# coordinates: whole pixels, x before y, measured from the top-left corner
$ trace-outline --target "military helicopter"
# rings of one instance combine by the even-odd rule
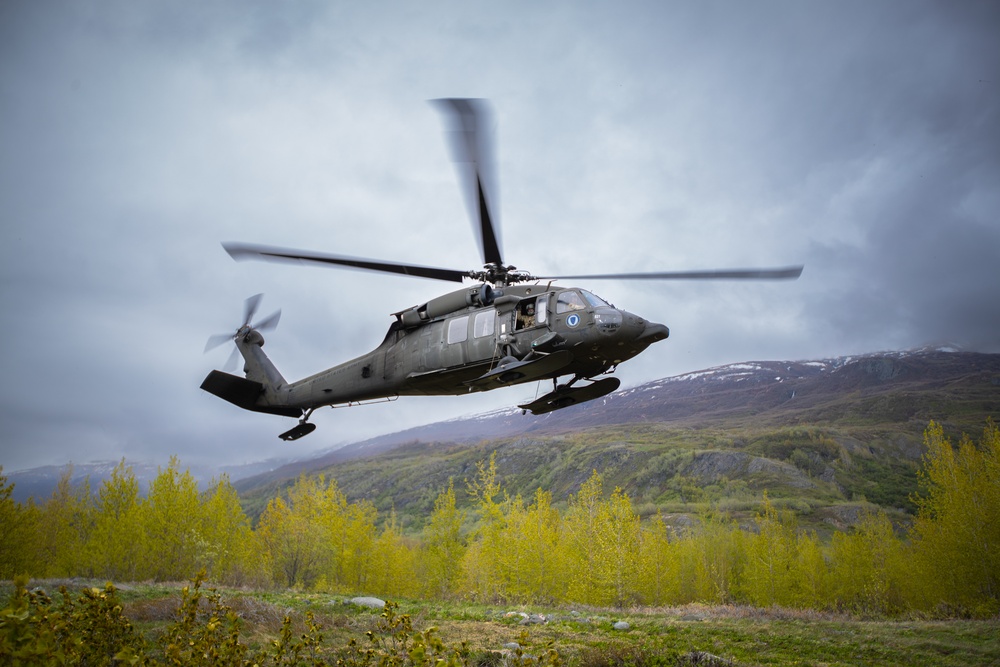
[[[317,428],[309,419],[318,407],[342,407],[406,396],[459,395],[551,379],[551,391],[519,407],[535,416],[605,396],[619,388],[621,380],[610,375],[618,366],[669,335],[668,327],[615,307],[586,289],[554,284],[562,280],[642,280],[795,279],[801,274],[802,266],[768,269],[536,276],[505,263],[491,205],[490,108],[483,99],[444,99],[432,101],[443,111],[449,127],[454,161],[458,164],[484,264],[482,269],[464,271],[241,243],[222,243],[232,259],[316,264],[398,274],[467,284],[462,288],[395,313],[385,338],[374,351],[295,382],[287,382],[263,351],[263,332],[276,326],[281,311],[252,324],[262,295],[246,299],[242,324],[234,332],[211,337],[205,351],[232,340],[244,359],[244,378],[213,369],[200,388],[246,410],[298,418],[300,423],[278,437],[286,441],[301,438]]]

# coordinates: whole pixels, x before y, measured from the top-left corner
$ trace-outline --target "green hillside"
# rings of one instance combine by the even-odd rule
[[[551,492],[558,507],[597,469],[608,488],[621,487],[644,517],[662,512],[671,524],[682,527],[694,516],[713,509],[750,521],[766,491],[777,506],[794,510],[803,526],[814,528],[822,535],[850,526],[868,503],[884,507],[897,523],[909,521],[923,449],[923,431],[932,419],[944,425],[946,433],[957,440],[965,433],[976,438],[988,418],[1000,415],[1000,355],[937,352],[864,357],[839,363],[826,362],[746,364],[637,388],[603,404],[565,410],[558,420],[528,422],[524,433],[488,437],[517,417],[470,421],[466,428],[485,435],[477,440],[459,439],[454,431],[437,438],[425,434],[389,448],[362,448],[334,463],[318,461],[307,472],[335,479],[350,500],[369,499],[384,517],[394,508],[405,530],[417,531],[430,514],[436,495],[454,479],[460,505],[466,501],[463,482],[474,475],[476,463],[496,454],[497,469],[506,492],[528,498],[539,488]],[[256,518],[271,497],[285,492],[298,474],[277,472],[238,483],[247,513]]]

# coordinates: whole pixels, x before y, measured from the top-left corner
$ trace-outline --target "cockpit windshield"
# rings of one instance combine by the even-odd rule
[[[595,308],[600,307],[610,307],[610,304],[605,301],[599,297],[585,290],[580,290],[581,294],[584,296],[591,306]]]
[[[556,312],[560,314],[576,310],[584,310],[586,306],[577,291],[567,290],[558,293],[556,304]]]

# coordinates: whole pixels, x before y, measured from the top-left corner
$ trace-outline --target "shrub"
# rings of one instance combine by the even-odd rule
[[[104,665],[111,664],[118,654],[143,655],[145,641],[122,613],[122,606],[112,585],[108,584],[104,590],[88,587],[75,600],[63,586],[60,590],[61,601],[55,601],[42,590],[26,590],[27,577],[19,577],[15,582],[15,589],[7,605],[0,613],[0,665],[48,665],[71,664]]]

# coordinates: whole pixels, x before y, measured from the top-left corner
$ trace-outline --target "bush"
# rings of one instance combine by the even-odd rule
[[[42,590],[27,591],[27,577],[15,579],[15,589],[7,605],[0,613],[0,665],[53,665],[68,664],[109,665],[123,651],[130,655],[141,655],[144,651],[144,640],[122,613],[122,606],[112,585],[108,584],[103,591],[96,588],[85,589],[75,601],[64,586],[60,590],[61,601],[54,601]]]
[[[113,586],[85,589],[75,601],[63,586],[60,601],[53,601],[43,590],[27,591],[27,577],[16,579],[14,593],[0,615],[0,666],[110,665],[115,664],[141,665],[228,666],[336,665],[342,667],[470,667],[486,659],[472,654],[464,642],[457,646],[446,646],[433,627],[422,632],[414,630],[409,615],[397,614],[397,604],[388,603],[372,631],[366,632],[366,640],[350,639],[346,647],[324,645],[323,629],[307,611],[305,632],[295,635],[290,617],[285,616],[279,636],[265,649],[254,651],[240,641],[241,619],[215,590],[202,591],[203,572],[182,590],[174,621],[152,646],[122,614],[122,605]],[[554,649],[539,657],[516,654],[517,664],[556,667],[561,661]]]

